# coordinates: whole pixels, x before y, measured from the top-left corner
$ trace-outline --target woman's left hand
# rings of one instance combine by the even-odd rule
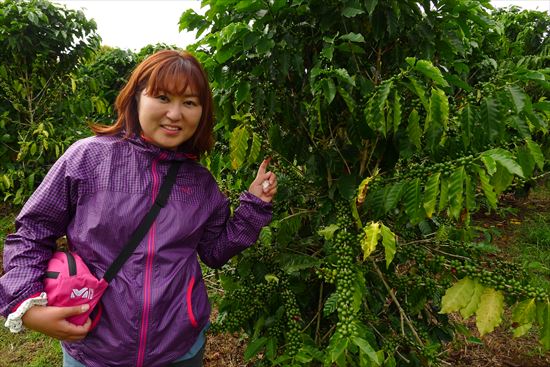
[[[260,166],[256,177],[250,186],[248,191],[262,200],[266,202],[271,202],[273,199],[277,191],[277,180],[276,175],[272,172],[266,171],[269,164],[271,158],[267,158],[262,162]]]

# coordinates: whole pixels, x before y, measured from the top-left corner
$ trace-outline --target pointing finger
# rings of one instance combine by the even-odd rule
[[[264,159],[260,166],[258,171],[257,176],[258,177],[265,175],[267,168],[271,160],[271,157],[267,157],[269,158]]]

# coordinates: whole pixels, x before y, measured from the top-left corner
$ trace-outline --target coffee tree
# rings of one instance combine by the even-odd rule
[[[442,343],[451,339],[455,330],[446,313],[460,311],[465,318],[474,315],[481,336],[500,324],[505,303],[514,306],[515,335],[523,335],[533,324],[539,327],[542,347],[550,350],[550,303],[547,292],[531,287],[519,266],[486,255],[478,233],[470,226],[472,213],[497,209],[500,195],[544,174],[547,167],[549,106],[547,99],[549,55],[548,14],[540,12],[501,11],[491,14],[489,1],[267,0],[205,0],[205,16],[189,10],[181,16],[180,29],[195,30],[200,40],[192,47],[208,69],[214,90],[219,141],[223,141],[205,161],[232,199],[245,185],[259,156],[272,156],[280,187],[273,224],[263,230],[257,245],[239,257],[218,276],[225,291],[219,305],[221,314],[213,329],[244,331],[251,337],[245,357],[254,358],[258,365],[314,365],[364,366],[427,365],[437,363]]]
[[[79,63],[88,58],[99,45],[95,22],[86,19],[82,12],[69,10],[44,0],[21,1],[7,0],[0,3],[0,128],[2,132],[0,138],[0,165],[2,172],[0,179],[0,192],[4,193],[4,200],[8,200],[16,204],[21,204],[44,174],[45,165],[55,160],[68,144],[72,141],[73,127],[81,122],[64,118],[63,112],[68,98],[75,92],[70,75]]]

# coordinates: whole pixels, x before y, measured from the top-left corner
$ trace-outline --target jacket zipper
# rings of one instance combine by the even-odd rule
[[[144,277],[142,317],[140,327],[139,336],[138,353],[137,366],[142,367],[144,362],[146,349],[147,334],[149,319],[151,290],[152,270],[155,247],[156,219],[150,229],[148,237],[146,264]],[[164,159],[164,152],[158,157],[160,158],[154,160],[151,167],[153,183],[151,203],[153,205],[159,190],[160,182],[157,167],[159,160]]]

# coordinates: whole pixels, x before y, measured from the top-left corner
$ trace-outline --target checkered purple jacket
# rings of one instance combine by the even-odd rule
[[[221,193],[211,174],[200,164],[180,153],[160,149],[138,138],[124,139],[118,136],[103,136],[84,139],[72,145],[54,165],[38,188],[24,206],[16,221],[16,233],[7,236],[4,248],[4,274],[0,279],[0,313],[6,317],[19,302],[43,290],[42,279],[57,238],[66,235],[71,248],[81,256],[95,275],[100,278],[122,249],[130,235],[152,204],[172,160],[183,160],[182,165],[166,206],[162,209],[147,235],[110,284],[102,299],[103,314],[98,325],[83,341],[65,344],[68,353],[87,366],[164,366],[184,355],[209,320],[210,308],[198,258],[211,267],[220,267],[232,257],[252,245],[257,239],[261,228],[271,221],[272,206],[247,192],[240,196],[240,205],[231,217],[228,199]]]

